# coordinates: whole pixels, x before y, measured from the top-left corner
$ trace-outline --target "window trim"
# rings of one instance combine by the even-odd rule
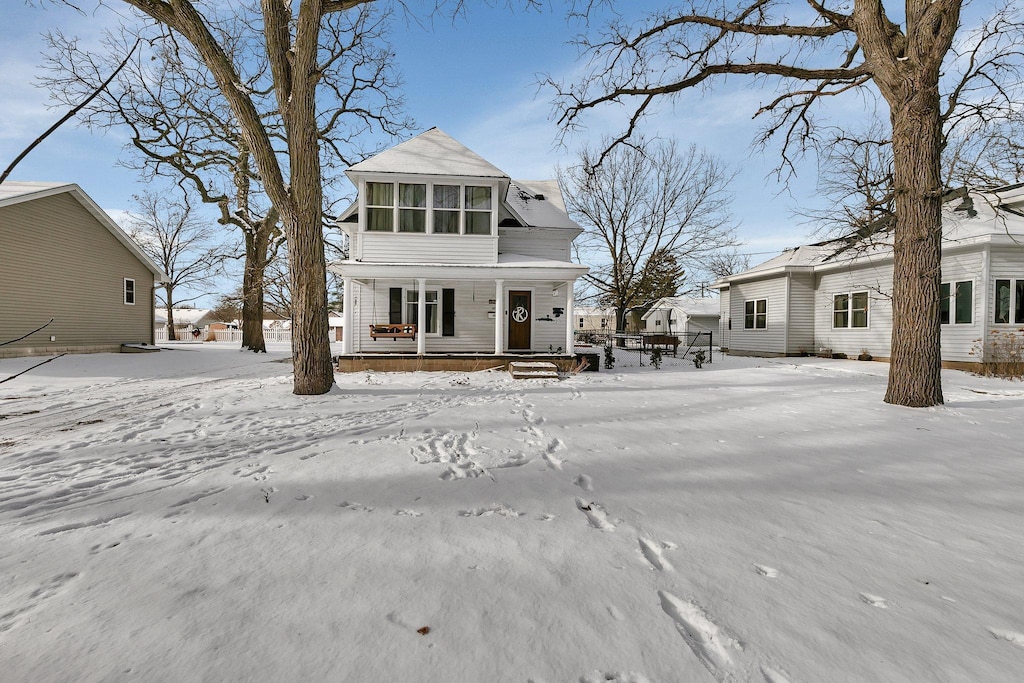
[[[134,278],[129,278],[125,277],[123,280],[123,305],[136,305],[137,296],[136,281]],[[131,283],[130,293],[131,295],[131,301],[129,301],[129,283]]]
[[[377,234],[434,235],[454,235],[480,237],[497,237],[496,226],[500,207],[499,194],[499,187],[482,179],[460,178],[438,178],[428,179],[412,176],[393,179],[363,179],[362,184],[362,192],[359,199],[361,217],[360,232]],[[407,207],[401,205],[401,185],[421,185],[426,188],[425,207]],[[438,186],[452,186],[458,188],[458,208],[440,208],[435,206],[434,188]],[[401,214],[403,210],[425,211],[425,231],[401,230]],[[391,226],[390,230],[369,230],[369,213],[371,209],[390,209],[392,213]],[[369,187],[371,183],[392,186],[392,205],[369,204]],[[435,217],[437,212],[458,214],[458,232],[435,232]],[[490,208],[486,209],[469,208],[466,193],[469,188],[480,188],[488,190]],[[469,214],[486,214],[488,218],[488,233],[468,233]]]
[[[940,325],[975,325],[975,283],[973,279],[964,280],[956,280],[944,281],[940,283],[940,300],[939,305]],[[957,319],[957,294],[961,284],[969,284],[971,288],[970,298],[971,302],[970,310],[971,316],[969,321],[961,321]],[[943,288],[948,288],[948,294],[943,296]],[[946,305],[944,310],[943,306],[944,301]],[[947,319],[943,320],[944,313]]]
[[[767,325],[768,317],[768,298],[759,298],[757,299],[749,299],[744,301],[744,330],[764,330],[768,329]],[[763,312],[758,313],[757,309],[759,308],[758,304],[763,302]],[[747,310],[748,306],[752,309],[748,314]],[[758,325],[759,320],[764,324]],[[748,326],[748,318],[750,323]]]
[[[852,290],[843,292],[834,292],[832,296],[833,301],[832,312],[832,329],[839,330],[846,329],[857,330],[870,329],[870,294],[869,290]],[[863,309],[854,307],[854,296],[864,294],[864,305]],[[864,311],[864,325],[854,325],[855,318],[854,314],[859,311]],[[842,311],[836,308],[836,299],[845,295],[847,306]],[[846,316],[846,324],[841,326],[836,325],[836,313],[844,312]]]
[[[1024,277],[999,277],[993,279],[993,304],[991,321],[993,325],[1008,325],[1019,326],[1024,324]],[[1000,281],[1009,282],[1009,295],[1007,315],[1007,319],[1005,322],[997,320],[999,303],[998,298],[998,285]],[[1018,318],[1017,312],[1022,315]]]
[[[438,337],[442,336],[443,328],[442,318],[443,312],[443,303],[442,288],[429,289],[429,288],[424,291],[427,298],[426,306],[429,310],[429,306],[436,306],[436,313],[434,319],[437,331],[431,332],[425,329],[421,333],[431,337]],[[404,324],[418,325],[418,301],[410,301],[409,294],[415,294],[418,300],[418,287],[404,287],[403,290],[402,300],[404,317],[408,317],[410,305],[417,306],[415,310],[416,314],[412,320],[404,320]],[[429,296],[432,292],[435,296],[435,301],[430,301]],[[430,319],[429,315],[426,315],[428,321]]]

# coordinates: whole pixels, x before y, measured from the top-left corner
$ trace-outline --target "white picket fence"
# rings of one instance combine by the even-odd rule
[[[263,334],[265,343],[291,343],[291,330],[268,329],[264,329]],[[239,330],[216,330],[214,334],[217,342],[241,342],[243,333]]]

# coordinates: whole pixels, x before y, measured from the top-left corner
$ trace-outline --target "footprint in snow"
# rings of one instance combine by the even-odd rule
[[[742,646],[711,620],[700,606],[681,599],[665,591],[658,591],[663,611],[672,618],[678,631],[686,643],[715,679],[721,681],[730,679],[729,673],[733,668],[732,652],[742,651]]]
[[[992,628],[988,628],[989,631],[995,638],[1008,641],[1019,646],[1024,647],[1024,634],[1008,630]]]
[[[753,564],[754,568],[757,573],[767,578],[777,578],[779,575],[779,571],[776,569],[765,565],[757,564]]]
[[[366,506],[356,502],[347,501],[343,501],[338,504],[338,506],[343,509],[357,511],[367,512],[371,512],[375,509],[372,507]]]
[[[581,474],[574,478],[573,483],[584,491],[593,492],[593,487],[592,480],[590,476],[583,474]]]
[[[585,501],[576,497],[576,505],[578,509],[584,513],[591,527],[604,531],[614,531],[615,525],[607,519],[607,515],[604,509],[598,503]]]
[[[604,672],[597,670],[580,677],[579,683],[651,683],[650,679],[643,675],[635,672]]]
[[[640,551],[643,557],[654,570],[661,571],[670,572],[674,571],[674,567],[667,559],[663,557],[663,550],[673,549],[677,547],[676,544],[660,542],[640,537],[639,542]]]
[[[497,515],[509,518],[517,518],[526,514],[508,506],[499,504],[495,504],[487,507],[464,510],[460,510],[458,514],[462,517],[488,517]]]
[[[761,666],[761,672],[765,679],[765,683],[790,683],[789,679],[779,672],[767,666]]]
[[[304,494],[300,494],[295,496],[295,500],[301,502],[311,501],[314,497],[313,495]]]
[[[859,593],[859,597],[862,601],[871,606],[883,609],[888,609],[887,600],[882,597],[868,593],[861,592],[863,593]]]
[[[400,509],[395,511],[395,516],[399,516],[420,517],[423,513],[408,509]]]

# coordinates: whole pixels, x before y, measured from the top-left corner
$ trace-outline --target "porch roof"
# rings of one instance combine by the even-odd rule
[[[497,263],[458,264],[448,263],[364,262],[348,260],[333,263],[328,266],[331,271],[345,277],[360,279],[372,278],[393,279],[424,278],[438,280],[484,280],[507,279],[534,280],[566,280],[575,279],[586,274],[590,268],[583,265],[565,261],[550,260],[518,254],[499,254]]]

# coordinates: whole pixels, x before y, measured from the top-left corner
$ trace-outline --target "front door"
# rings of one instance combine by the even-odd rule
[[[529,350],[531,346],[531,329],[532,325],[531,314],[531,291],[509,291],[508,320],[508,350],[513,351]]]

